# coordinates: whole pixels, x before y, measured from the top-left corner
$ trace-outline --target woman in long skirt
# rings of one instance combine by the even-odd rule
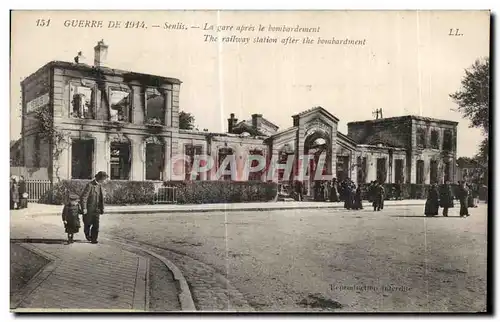
[[[338,202],[339,200],[338,190],[337,185],[336,179],[334,178],[331,183],[330,186],[330,201],[333,202]]]
[[[427,216],[437,216],[439,211],[439,193],[436,185],[434,183],[429,189],[427,200],[425,206],[424,214]]]
[[[355,195],[353,209],[354,209],[358,210],[363,209],[362,202],[362,192],[361,187],[359,184],[355,192]]]

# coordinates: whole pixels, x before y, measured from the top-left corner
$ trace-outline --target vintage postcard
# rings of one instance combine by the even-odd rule
[[[487,256],[490,75],[490,11],[11,11],[10,200],[10,307],[12,312],[333,312],[389,312],[489,312]]]

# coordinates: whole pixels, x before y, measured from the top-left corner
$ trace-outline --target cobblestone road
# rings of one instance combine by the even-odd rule
[[[214,272],[226,278],[255,310],[306,311],[330,310],[341,311],[412,311],[416,312],[467,311],[485,311],[486,296],[487,208],[482,204],[479,208],[471,209],[472,216],[466,219],[458,218],[458,207],[452,210],[449,217],[425,218],[422,214],[422,207],[388,207],[382,212],[374,212],[368,209],[352,212],[341,210],[318,210],[208,213],[119,216],[109,216],[103,226],[108,233],[165,248],[178,253],[166,255],[183,269],[201,309],[215,310],[221,309],[225,296],[218,296],[217,291],[207,286],[218,281],[212,278]],[[200,265],[190,264],[193,259]],[[218,284],[224,289],[224,282]]]
[[[251,212],[111,215],[102,217],[101,226],[104,234],[123,238],[144,245],[172,260],[183,272],[192,290],[198,309],[209,311],[253,309],[259,311],[359,311],[474,312],[486,310],[486,295],[487,207],[481,204],[479,208],[471,209],[472,216],[466,219],[458,218],[458,207],[452,210],[449,217],[426,218],[422,215],[423,207],[388,207],[381,212],[374,212],[367,209],[361,211],[327,210],[265,211]],[[39,216],[36,221],[55,222],[55,218]]]

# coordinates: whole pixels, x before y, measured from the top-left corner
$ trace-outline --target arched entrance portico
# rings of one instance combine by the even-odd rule
[[[331,165],[332,155],[332,143],[330,134],[324,130],[320,129],[316,129],[306,135],[304,142],[304,157],[309,156],[306,176],[308,176],[308,179],[304,181],[305,186],[308,196],[312,196],[315,182],[315,177],[319,175],[331,175],[332,171]],[[319,174],[318,171],[322,171]]]

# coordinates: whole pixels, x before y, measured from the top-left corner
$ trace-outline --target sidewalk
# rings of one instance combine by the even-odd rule
[[[321,202],[300,202],[292,201],[290,202],[266,202],[244,203],[214,204],[201,204],[181,205],[175,204],[149,205],[105,206],[105,214],[138,214],[161,213],[210,212],[241,211],[256,211],[313,209],[343,209],[343,203]],[[30,203],[27,209],[11,211],[11,214],[30,215],[60,215],[62,211],[63,206],[57,205],[49,205],[34,203]],[[425,200],[386,200],[383,206],[425,206]],[[367,208],[371,207],[371,203],[366,201],[362,205]]]
[[[52,261],[44,267],[22,290],[11,297],[11,309],[17,312],[39,310],[49,311],[70,310],[94,310],[105,311],[109,310],[144,311],[148,309],[148,259],[109,245],[82,243],[76,243],[71,245],[39,243],[35,244],[21,243],[20,245]]]
[[[84,311],[89,310],[102,312],[111,310],[136,311],[147,311],[149,307],[149,258],[133,253],[107,241],[97,244],[91,244],[77,237],[74,244],[66,244],[66,240],[62,239],[61,228],[46,221],[32,220],[27,221],[18,216],[11,218],[10,241],[19,245],[49,260],[48,264],[44,267],[19,291],[11,295],[10,303],[11,310],[15,312],[52,311]]]

